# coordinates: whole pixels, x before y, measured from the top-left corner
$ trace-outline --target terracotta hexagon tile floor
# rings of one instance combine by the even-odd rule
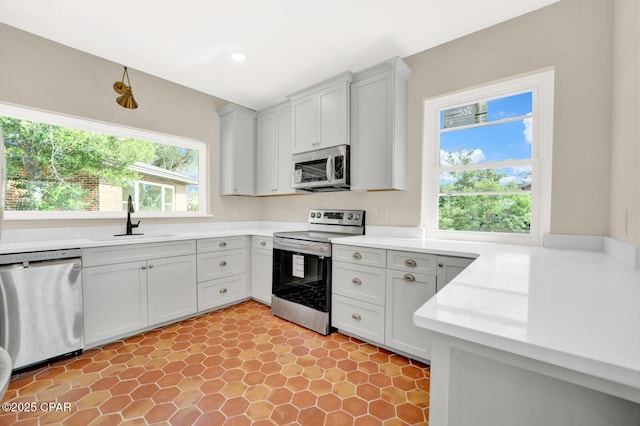
[[[273,316],[269,307],[253,301],[243,303],[84,352],[79,356],[23,373],[13,379],[3,401],[22,407],[37,407],[33,412],[0,412],[0,425],[36,425],[59,424],[69,425],[160,424],[183,425],[281,425],[288,424],[311,425],[414,425],[427,423],[429,402],[429,367],[339,333],[323,336]],[[43,410],[41,404],[50,402],[69,405],[70,411]]]

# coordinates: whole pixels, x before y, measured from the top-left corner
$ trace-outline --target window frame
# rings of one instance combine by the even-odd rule
[[[554,69],[547,69],[537,72],[511,78],[431,98],[424,100],[422,183],[422,202],[421,221],[427,238],[478,241],[535,245],[542,245],[544,234],[550,232],[551,180],[552,168],[554,83]],[[529,234],[477,231],[438,230],[439,175],[440,171],[440,110],[508,96],[528,91],[532,91],[532,130],[533,134],[531,150],[531,225]],[[479,168],[509,167],[510,164],[517,165],[520,160],[506,160],[502,162],[490,162],[478,164]]]
[[[154,212],[136,211],[136,217],[143,218],[171,218],[204,217],[211,216],[208,211],[208,189],[209,171],[207,167],[208,150],[207,143],[193,139],[95,120],[34,109],[0,102],[0,115],[44,123],[128,138],[139,139],[161,144],[191,148],[198,151],[198,186],[199,210],[195,212],[185,211],[160,211]],[[123,212],[113,211],[20,211],[4,210],[4,220],[83,219],[123,218]]]

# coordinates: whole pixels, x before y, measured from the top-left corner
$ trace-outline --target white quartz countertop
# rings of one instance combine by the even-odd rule
[[[256,227],[248,227],[224,229],[206,229],[199,231],[179,231],[173,232],[169,230],[146,232],[142,235],[124,236],[113,237],[113,233],[105,232],[89,237],[73,235],[68,238],[55,238],[22,242],[0,243],[0,254],[64,249],[98,247],[161,242],[235,236],[241,235],[272,236],[274,232],[282,231],[282,228],[274,227]]]
[[[478,258],[444,288],[414,313],[414,323],[429,330],[573,370],[640,390],[640,270],[631,268],[602,252],[553,249],[549,248],[403,238],[365,236],[342,238],[334,243]]]

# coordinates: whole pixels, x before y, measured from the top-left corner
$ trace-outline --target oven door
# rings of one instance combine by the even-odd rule
[[[331,243],[326,243],[298,240],[275,238],[273,245],[273,267],[272,294],[281,299],[311,308],[318,311],[328,313],[330,309],[331,279]]]

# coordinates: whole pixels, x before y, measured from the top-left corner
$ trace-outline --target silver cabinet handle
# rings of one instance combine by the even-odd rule
[[[352,281],[353,284],[357,285],[361,285],[362,283],[362,281],[358,278],[353,278]]]
[[[353,254],[353,258],[356,259],[362,259],[362,255],[358,252],[354,252]]]
[[[152,268],[155,266],[152,264],[151,264],[147,267]]]
[[[361,316],[359,314],[355,313],[353,313],[352,316],[353,319],[359,321],[361,320]]]
[[[144,270],[148,267],[145,265],[140,268],[143,270]]]
[[[226,247],[227,245],[227,243],[223,241],[219,243],[219,247]]]
[[[408,259],[404,262],[406,266],[412,267],[416,267],[417,265],[416,261],[412,259]]]
[[[226,266],[227,264],[228,263],[224,260],[222,261],[218,264],[222,267]]]
[[[439,267],[444,267],[444,264],[443,263],[439,263],[438,266]]]
[[[228,291],[227,288],[223,288],[219,290],[220,294],[224,294]]]
[[[266,240],[265,242],[264,240],[260,242],[261,247],[262,246],[266,246]]]
[[[406,281],[410,281],[412,282],[416,280],[415,276],[411,274],[405,274],[403,278]]]

